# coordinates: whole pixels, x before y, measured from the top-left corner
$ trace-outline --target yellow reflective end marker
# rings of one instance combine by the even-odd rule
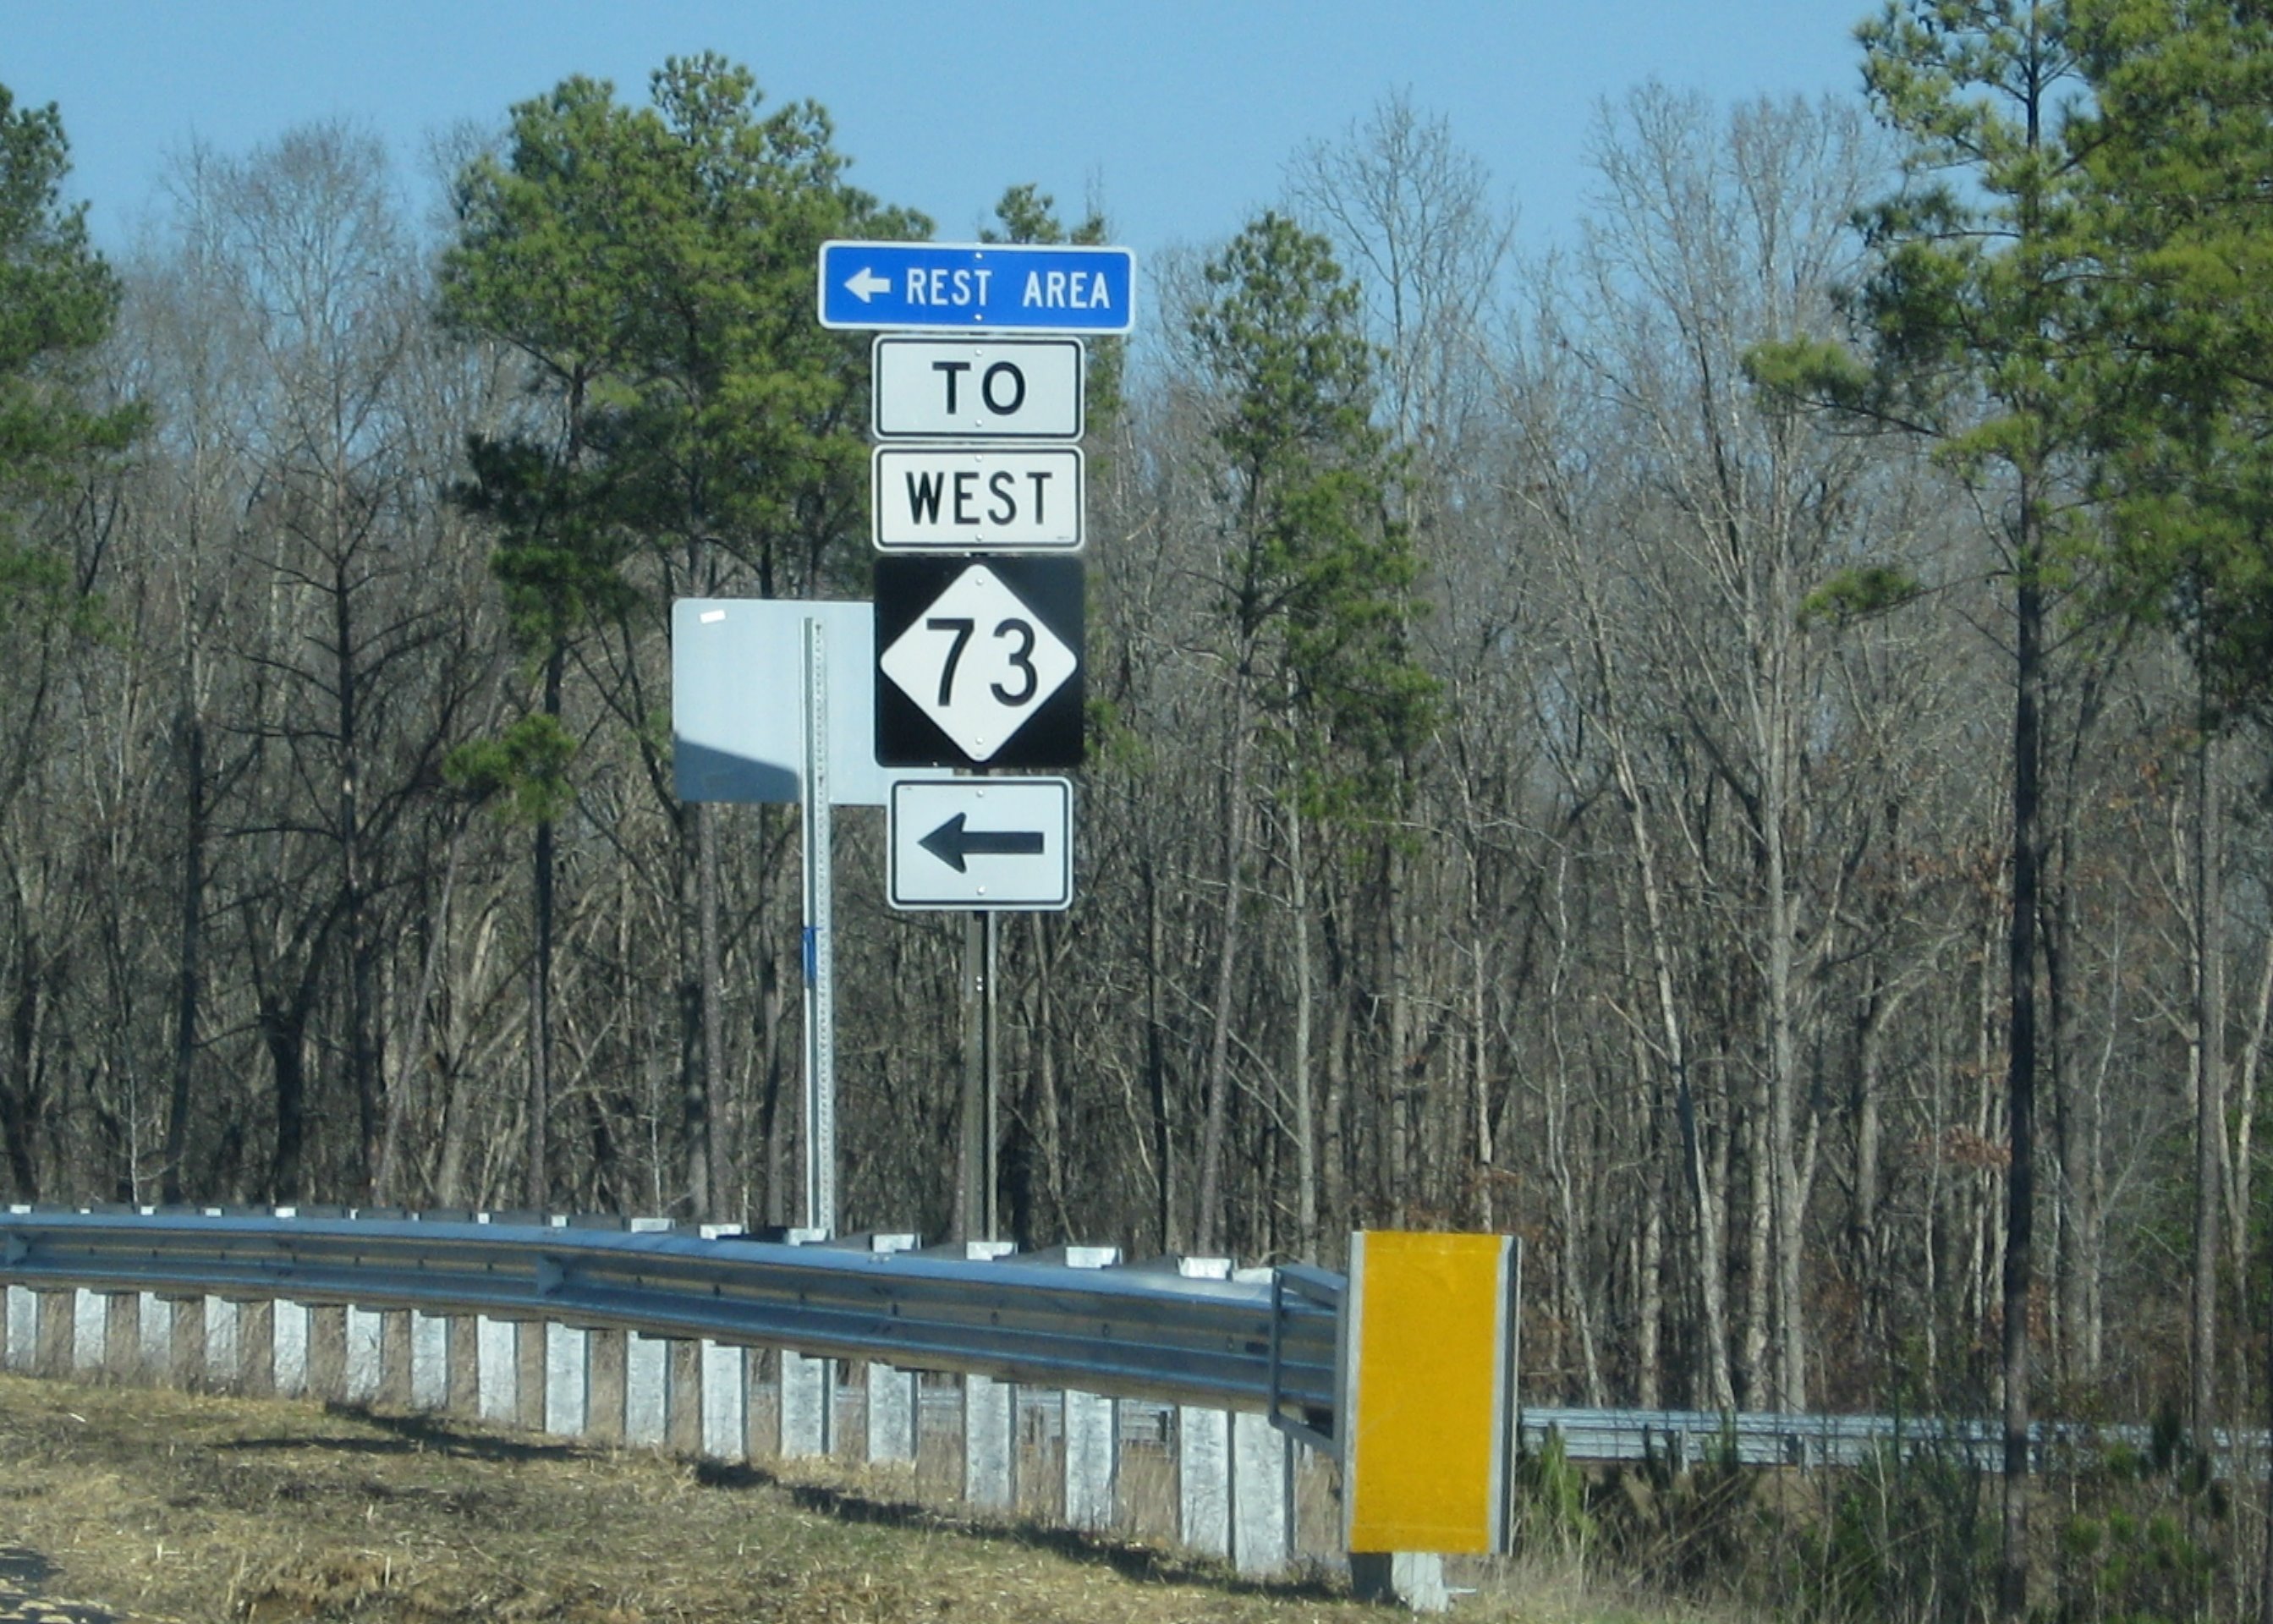
[[[1353,1235],[1345,1333],[1344,1455],[1347,1549],[1354,1553],[1487,1553],[1501,1548],[1512,1362],[1512,1237],[1373,1231]]]

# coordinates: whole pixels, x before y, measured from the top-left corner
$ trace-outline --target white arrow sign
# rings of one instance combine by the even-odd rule
[[[1078,338],[975,341],[958,337],[890,333],[878,335],[872,347],[872,428],[877,438],[1074,440],[1084,431],[1084,346]]]
[[[1076,446],[964,447],[886,446],[873,453],[873,540],[882,550],[1072,550],[1083,544],[1083,452]]]
[[[844,286],[866,305],[874,296],[890,291],[893,284],[888,278],[877,274],[867,267],[863,267],[851,277],[846,280]]]
[[[962,572],[879,656],[878,667],[974,763],[984,763],[993,758],[1032,714],[1076,672],[1080,664],[1073,650],[992,570],[976,563]]]
[[[895,782],[889,805],[888,899],[899,909],[1061,909],[1071,902],[1070,784],[1055,777],[965,779]]]

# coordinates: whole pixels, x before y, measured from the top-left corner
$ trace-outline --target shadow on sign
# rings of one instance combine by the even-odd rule
[[[799,775],[778,764],[754,759],[681,738],[675,745],[674,767],[680,798],[690,800],[776,804],[794,803],[799,798]]]

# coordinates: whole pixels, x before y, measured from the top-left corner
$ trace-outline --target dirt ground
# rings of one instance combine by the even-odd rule
[[[1154,1545],[1072,1535],[1032,1523],[984,1522],[915,1502],[912,1480],[821,1467],[794,1478],[756,1469],[703,1467],[650,1453],[564,1444],[433,1417],[0,1377],[0,1620],[146,1624],[329,1620],[439,1624],[446,1620],[562,1620],[568,1624],[791,1620],[851,1624],[1224,1620],[1377,1620],[1397,1615],[1351,1603],[1324,1585],[1254,1585]]]

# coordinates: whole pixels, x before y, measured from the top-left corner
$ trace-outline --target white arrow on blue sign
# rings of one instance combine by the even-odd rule
[[[818,318],[825,328],[937,329],[1015,333],[1125,333],[1131,330],[1135,279],[1133,251],[1124,247],[1046,244],[974,244],[839,241],[822,243],[819,260]]]

